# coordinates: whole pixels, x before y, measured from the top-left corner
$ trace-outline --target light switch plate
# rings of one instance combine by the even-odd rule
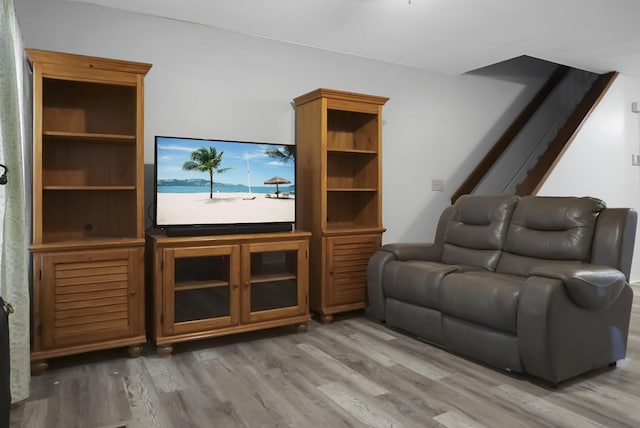
[[[440,192],[444,191],[444,181],[440,179],[432,179],[432,191],[440,191]]]

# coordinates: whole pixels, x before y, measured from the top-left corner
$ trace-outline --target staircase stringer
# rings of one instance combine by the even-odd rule
[[[537,194],[557,165],[566,151],[573,142],[582,127],[596,108],[614,81],[618,74],[617,72],[610,72],[599,77],[576,108],[574,112],[540,159],[536,165],[530,172],[525,180],[521,184],[517,186],[516,194],[523,196]]]

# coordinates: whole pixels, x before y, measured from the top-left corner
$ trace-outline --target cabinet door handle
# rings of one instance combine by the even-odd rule
[[[239,288],[239,284],[234,284],[233,283],[232,288],[237,289]]]

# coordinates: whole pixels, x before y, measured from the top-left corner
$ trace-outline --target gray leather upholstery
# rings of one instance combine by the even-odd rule
[[[453,213],[445,232],[442,262],[449,264],[458,264],[472,266],[494,271],[500,257],[507,231],[508,224],[517,200],[516,196],[473,196],[465,195],[459,199],[453,208]]]
[[[612,209],[607,209],[598,216],[596,232],[595,231],[591,263],[611,266],[621,271],[629,282],[629,277],[635,241],[635,234],[637,222],[637,212],[628,208],[614,208]]]
[[[598,214],[604,209],[604,202],[593,198],[551,197],[530,197],[522,198],[515,209],[504,246],[504,252],[496,271],[527,276],[533,267],[546,263],[546,260],[585,262],[590,258],[592,241]]]
[[[524,372],[544,379],[556,384],[561,381],[625,358],[626,354],[630,315],[633,296],[632,289],[627,285],[616,300],[604,310],[587,310],[575,304],[568,295],[565,288],[560,280],[533,276],[529,278],[526,285],[521,292],[518,310],[518,333],[519,355]]]
[[[393,253],[381,250],[373,254],[369,261],[367,268],[367,289],[368,305],[365,309],[365,314],[370,320],[381,321],[386,318],[385,311],[385,298],[383,288],[382,276],[387,263],[395,259]]]
[[[390,261],[385,267],[383,274],[383,287],[384,295],[399,300],[416,304],[424,307],[440,309],[440,303],[439,299],[440,293],[440,284],[443,278],[458,268],[454,265],[448,265],[437,262],[417,261]]]
[[[587,309],[604,309],[617,299],[626,284],[626,279],[623,273],[613,268],[607,266],[595,265],[555,264],[557,265],[542,265],[531,270],[530,275],[560,279],[563,283],[569,296],[577,305]]]
[[[465,196],[441,215],[433,243],[400,243],[384,245],[370,260],[368,271],[368,317],[417,335],[429,341],[499,368],[525,372],[556,384],[566,379],[625,358],[633,292],[628,284],[638,215],[634,210],[625,208],[607,208],[603,201],[593,198],[562,197]]]
[[[517,327],[517,312],[519,293],[527,278],[484,271],[473,271],[475,272],[451,273],[443,278],[440,293],[441,311],[446,314],[498,330],[515,334]]]
[[[517,337],[513,335],[455,318],[444,314],[442,322],[442,345],[461,354],[471,356],[476,359],[496,367],[518,372],[523,370],[519,355],[519,346]]]

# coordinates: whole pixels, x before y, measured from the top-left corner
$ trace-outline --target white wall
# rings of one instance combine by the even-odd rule
[[[322,87],[391,97],[383,111],[383,223],[387,229],[384,242],[431,240],[439,214],[449,203],[451,195],[546,78],[550,69],[530,62],[502,64],[463,76],[452,76],[331,52],[238,34],[202,26],[60,0],[19,0],[15,5],[27,47],[153,63],[145,82],[145,161],[152,164],[154,135],[167,135],[294,143],[295,114],[291,99],[306,92]],[[444,179],[445,192],[431,192],[431,178]]]
[[[587,121],[580,130],[557,166],[539,191],[538,195],[563,196],[561,195],[594,196],[606,201],[608,207],[630,207],[640,211],[640,167],[632,165],[632,154],[640,154],[640,115],[631,111],[631,102],[640,101],[640,78],[619,75]],[[640,280],[640,229],[636,239],[635,254],[631,272],[631,279],[635,281]]]

